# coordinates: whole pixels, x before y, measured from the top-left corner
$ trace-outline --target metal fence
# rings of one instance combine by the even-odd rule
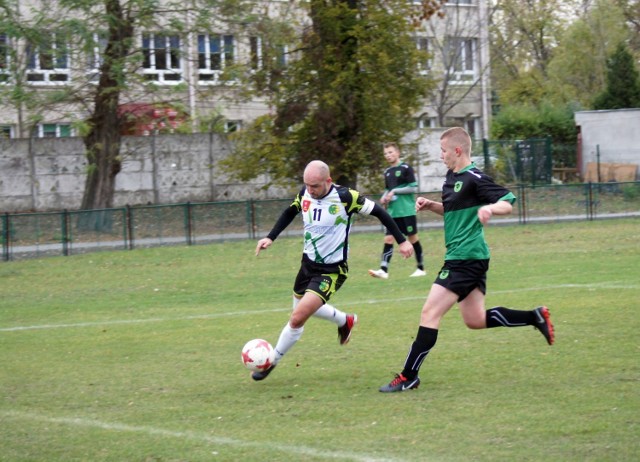
[[[2,261],[60,255],[66,256],[104,250],[131,250],[136,248],[175,245],[195,245],[239,239],[255,239],[266,235],[284,208],[289,205],[291,199],[276,200],[190,203],[166,205],[140,206],[88,211],[67,211],[40,213],[6,213],[1,216],[2,244]],[[495,217],[491,222],[506,224],[524,224],[538,222],[555,222],[569,220],[590,220],[623,217],[640,217],[640,182],[622,183],[595,183],[535,186],[516,185],[511,188],[518,198],[511,216]],[[383,230],[375,217],[358,216],[354,228],[354,232]],[[418,213],[418,224],[421,229],[442,226],[442,218],[432,213]],[[297,219],[284,231],[283,236],[300,235],[301,223]],[[95,223],[91,214],[100,214],[99,227],[88,227],[85,223]],[[434,200],[440,200],[440,191],[421,194]]]

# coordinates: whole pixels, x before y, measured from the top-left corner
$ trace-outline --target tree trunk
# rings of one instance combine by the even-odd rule
[[[88,121],[91,129],[84,139],[88,164],[88,169],[81,209],[88,210],[112,208],[116,176],[121,170],[120,146],[123,118],[118,112],[120,95],[125,83],[125,60],[131,48],[134,30],[132,19],[125,16],[119,0],[104,0],[105,9],[109,19],[108,39],[100,71],[100,78],[96,91],[93,112]],[[83,230],[108,231],[111,227],[111,214],[103,212],[81,214],[78,225]]]

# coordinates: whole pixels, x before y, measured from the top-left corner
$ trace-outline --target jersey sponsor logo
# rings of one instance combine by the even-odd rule
[[[438,279],[443,279],[443,280],[448,278],[449,274],[449,270],[445,270],[441,271],[438,277],[440,278]]]
[[[311,204],[311,201],[307,199],[304,199],[302,202],[302,209],[305,213],[306,212],[308,211]]]
[[[463,183],[462,181],[457,181],[454,185],[454,190],[455,192],[459,192],[462,189]]]

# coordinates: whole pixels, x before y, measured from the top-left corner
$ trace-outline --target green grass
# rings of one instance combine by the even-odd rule
[[[423,365],[419,390],[389,396],[376,390],[398,372],[417,329],[420,307],[443,257],[442,230],[422,231],[421,239],[426,252],[428,278],[407,278],[415,265],[395,254],[389,281],[372,280],[365,271],[377,265],[382,245],[382,234],[353,235],[349,279],[332,301],[338,308],[359,313],[360,321],[348,346],[338,346],[335,325],[311,319],[302,338],[268,379],[255,384],[240,363],[240,348],[249,339],[262,336],[274,343],[290,311],[292,282],[299,265],[301,240],[281,239],[256,259],[253,241],[244,241],[204,246],[143,249],[4,263],[0,266],[0,461],[382,461],[628,461],[640,459],[640,344],[638,340],[640,296],[640,220],[622,220],[488,228],[487,237],[493,252],[486,306],[501,305],[525,310],[547,303],[556,326],[557,344],[550,348],[533,328],[467,330],[456,308],[445,317],[437,345]]]

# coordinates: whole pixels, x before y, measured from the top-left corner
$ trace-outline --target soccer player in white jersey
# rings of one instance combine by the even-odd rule
[[[275,348],[276,355],[274,363],[269,369],[252,373],[252,379],[259,381],[265,379],[302,335],[305,323],[312,315],[334,323],[338,326],[339,343],[344,345],[349,341],[353,327],[357,322],[357,315],[344,313],[328,303],[329,299],[342,285],[347,278],[348,239],[354,213],[373,215],[390,230],[399,245],[399,251],[406,258],[411,257],[413,249],[392,218],[382,207],[360,195],[358,191],[332,183],[328,164],[315,159],[306,166],[303,178],[304,186],[292,202],[283,212],[268,235],[257,242],[256,255],[268,248],[283,230],[301,213],[304,226],[304,242],[302,263],[293,287],[293,310],[287,323],[282,330]]]

